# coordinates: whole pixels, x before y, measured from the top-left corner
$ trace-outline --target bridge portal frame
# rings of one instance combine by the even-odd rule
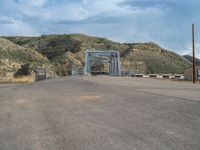
[[[112,76],[121,76],[121,67],[120,56],[120,52],[118,51],[108,51],[98,50],[90,51],[92,50],[87,50],[85,56],[85,62],[84,75],[89,76],[90,76],[92,72],[91,71],[91,59],[95,58],[102,59],[102,60],[106,58],[110,61],[106,61],[103,63],[109,63],[109,75]]]

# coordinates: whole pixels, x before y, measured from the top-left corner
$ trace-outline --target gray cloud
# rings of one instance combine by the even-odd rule
[[[200,23],[200,16],[199,18],[200,11],[198,7],[200,5],[200,1],[196,0],[191,1],[187,0],[130,0],[59,0],[61,1],[53,0],[37,0],[33,1],[25,0],[0,0],[0,26],[2,30],[0,32],[1,35],[36,35],[41,34],[64,33],[82,33],[97,36],[101,36],[122,42],[139,42],[152,41],[156,42],[165,48],[172,50],[181,54],[191,53],[191,23],[194,22],[197,26],[196,31],[197,35],[196,36],[197,44],[200,39],[200,30],[198,26]],[[199,51],[197,55],[200,55]]]

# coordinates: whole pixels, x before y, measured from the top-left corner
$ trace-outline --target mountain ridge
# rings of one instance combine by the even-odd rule
[[[183,55],[184,59],[185,58],[192,63],[193,57],[189,55]],[[199,58],[195,58],[195,63],[196,65],[200,65],[200,59]]]
[[[179,55],[175,53],[165,49],[161,47],[157,44],[152,42],[140,43],[124,43],[114,42],[110,40],[105,38],[88,36],[83,34],[64,34],[60,35],[43,35],[39,37],[19,37],[21,36],[13,37],[3,37],[9,40],[20,46],[37,51],[47,58],[54,67],[56,73],[61,76],[70,74],[72,69],[75,68],[84,69],[85,53],[86,49],[95,50],[119,50],[121,55],[122,70],[130,70],[136,73],[142,73],[146,74],[151,73],[183,73],[183,71],[191,66],[191,62]],[[101,66],[100,69],[106,70],[105,66]]]

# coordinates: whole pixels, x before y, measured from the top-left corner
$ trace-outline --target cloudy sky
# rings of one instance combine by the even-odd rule
[[[0,36],[10,35],[37,36],[43,34],[81,33],[95,36],[99,36],[122,42],[143,42],[152,41],[158,43],[163,47],[181,54],[191,54],[191,24],[195,22],[196,30],[196,47],[198,57],[200,57],[200,1],[198,0],[0,0]]]

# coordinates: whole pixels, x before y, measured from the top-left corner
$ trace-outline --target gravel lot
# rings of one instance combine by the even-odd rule
[[[0,150],[200,150],[200,84],[193,85],[189,82],[180,82],[164,80],[136,78],[104,77],[66,77],[68,78],[54,79],[31,84],[20,84],[0,85]]]

